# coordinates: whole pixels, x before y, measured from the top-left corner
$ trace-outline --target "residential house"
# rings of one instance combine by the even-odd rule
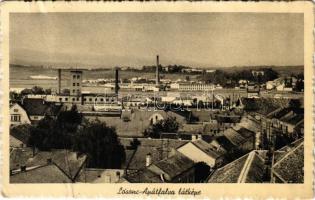
[[[150,182],[159,183],[163,182],[176,183],[186,183],[193,182],[195,177],[194,176],[194,167],[195,163],[187,157],[180,153],[174,150],[171,156],[161,160],[155,163],[151,163],[151,155],[147,153],[146,162],[146,167],[140,170],[133,173],[128,173],[125,177],[126,182],[136,183]]]
[[[265,178],[266,168],[265,163],[266,155],[266,151],[259,151],[255,150],[235,160],[216,170],[211,174],[208,179],[208,183],[261,183],[265,182]]]
[[[42,173],[47,172],[46,168],[54,170],[56,167],[62,171],[73,183],[85,166],[87,155],[78,155],[78,153],[74,152],[64,149],[60,150],[42,151],[34,151],[34,149],[28,148],[19,148],[17,149],[13,149],[10,153],[10,178],[13,177],[12,180],[15,181],[19,181],[19,177],[31,177],[25,183],[33,183],[39,180],[34,176],[34,180],[29,174],[35,174],[39,169],[38,173]],[[45,175],[42,175],[42,179],[39,183],[45,182],[49,182],[50,174],[47,174],[47,180]],[[60,171],[51,171],[58,175]],[[57,179],[63,183],[63,179]],[[24,176],[19,174],[24,173]],[[49,166],[53,164],[55,166]],[[21,181],[25,181],[22,178]],[[43,172],[42,168],[43,166]]]
[[[46,102],[45,100],[41,99],[30,99],[26,98],[22,101],[21,106],[23,107],[27,114],[29,118],[29,119],[32,123],[36,123],[40,120],[44,118],[45,116],[56,117],[60,111],[61,111],[62,107],[61,105],[55,105],[54,103]]]
[[[201,139],[197,139],[197,140],[192,141],[185,144],[176,149],[178,151],[192,160],[196,163],[201,162],[203,162],[213,168],[219,166],[223,163],[224,159],[223,154],[215,148],[215,147]]]
[[[24,124],[31,124],[31,121],[26,111],[22,106],[17,103],[14,103],[10,108],[10,122],[11,126],[14,126]]]
[[[235,128],[230,128],[225,131],[224,131],[223,135],[234,145],[238,147],[238,149],[243,151],[246,152],[250,151],[254,149],[255,149],[255,145],[256,137],[255,133],[243,127],[233,127]]]

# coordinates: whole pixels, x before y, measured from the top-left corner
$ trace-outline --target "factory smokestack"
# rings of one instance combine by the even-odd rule
[[[157,55],[156,60],[157,64],[156,62],[157,65],[156,66],[156,85],[158,86],[160,82],[159,71],[159,55]]]
[[[58,94],[61,94],[61,69],[58,69]]]
[[[119,70],[117,66],[115,69],[115,94],[118,95],[119,85],[118,86],[119,80],[119,71],[117,70]]]

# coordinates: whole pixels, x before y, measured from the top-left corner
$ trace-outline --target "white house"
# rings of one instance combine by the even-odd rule
[[[178,151],[195,162],[196,163],[200,162],[204,162],[211,167],[218,166],[223,162],[223,157],[222,153],[215,151],[215,149],[213,146],[201,139],[197,139],[199,140],[192,141],[187,143],[182,146],[181,146],[176,150]]]
[[[31,122],[26,112],[19,104],[15,103],[10,108],[10,117],[11,125],[16,125],[27,124],[31,124]]]

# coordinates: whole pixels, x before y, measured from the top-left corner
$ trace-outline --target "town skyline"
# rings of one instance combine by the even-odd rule
[[[102,13],[77,13],[69,15],[64,13],[58,14],[22,14],[12,15],[11,22],[12,28],[10,32],[10,46],[12,50],[10,54],[10,64],[30,65],[83,66],[89,69],[97,67],[109,68],[115,66],[127,66],[134,67],[155,64],[153,58],[157,54],[161,55],[161,65],[185,65],[202,68],[244,66],[274,65],[289,66],[303,65],[303,22],[303,15],[297,14],[273,14],[228,13],[149,13]],[[26,31],[29,27],[33,27],[31,32]],[[198,20],[198,24],[193,22]]]

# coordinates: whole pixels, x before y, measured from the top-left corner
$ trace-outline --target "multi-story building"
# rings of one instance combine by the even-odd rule
[[[69,73],[71,73],[70,86],[70,95],[73,96],[77,96],[81,95],[82,81],[82,71],[80,70],[74,70]]]

